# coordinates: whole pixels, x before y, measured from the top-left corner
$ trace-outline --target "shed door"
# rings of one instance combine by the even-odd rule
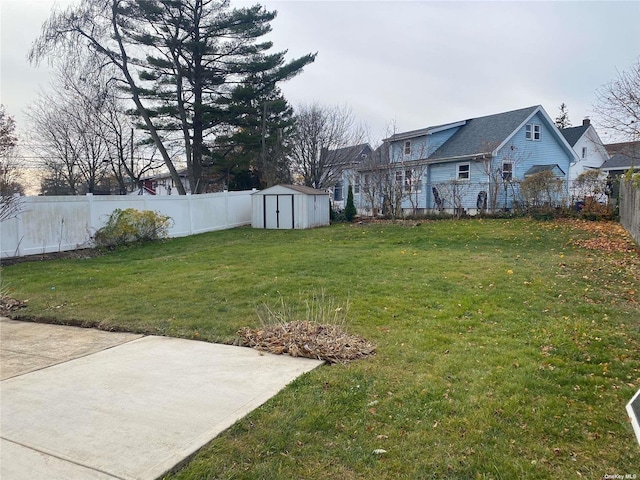
[[[264,226],[265,229],[294,229],[294,195],[284,194],[282,195],[265,195],[263,204]]]

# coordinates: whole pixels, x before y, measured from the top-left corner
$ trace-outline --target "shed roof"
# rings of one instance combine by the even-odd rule
[[[525,177],[539,173],[545,171],[552,171],[556,169],[558,169],[564,176],[565,172],[556,164],[551,164],[549,165],[534,165],[526,171],[524,175]]]
[[[364,143],[362,144],[354,145],[326,151],[325,156],[327,166],[345,166],[354,163],[358,163],[362,159],[362,155],[367,155],[371,153],[372,149],[368,143]]]
[[[287,189],[299,193],[307,195],[329,195],[329,193],[325,191],[316,189],[310,187],[299,185],[276,185],[260,191],[254,192],[253,195],[258,194],[264,194],[269,192],[269,190],[283,189]]]

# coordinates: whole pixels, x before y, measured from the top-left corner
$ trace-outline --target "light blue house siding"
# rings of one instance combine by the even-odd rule
[[[431,155],[457,132],[460,127],[454,127],[431,134],[430,133],[408,139],[404,139],[391,142],[389,148],[389,154],[390,162],[394,163],[414,161],[427,158]],[[410,154],[405,154],[405,150],[406,142],[410,142]]]
[[[478,194],[482,191],[487,191],[487,176],[485,162],[472,160],[462,160],[443,163],[431,164],[427,173],[428,182],[426,192],[424,208],[431,210],[440,208],[436,200],[434,189],[435,188],[442,203],[442,207],[446,209],[454,209],[454,203],[462,202],[466,208],[476,208]],[[460,166],[468,166],[468,179],[458,179]]]
[[[526,139],[526,125],[521,128],[497,154],[494,159],[494,167],[501,169],[503,161],[509,161],[514,163],[513,177],[519,179],[523,179],[526,172],[535,165],[552,165],[557,164],[566,176],[573,158],[564,146],[558,136],[553,134],[551,127],[546,124],[546,120],[538,112],[527,124],[540,125],[541,129],[540,133],[541,137],[540,141]]]
[[[389,139],[388,180],[398,186],[402,178],[403,195],[402,207],[407,214],[416,208],[418,213],[443,209],[450,212],[456,207],[464,209],[468,214],[474,214],[481,210],[495,208],[513,208],[515,201],[519,201],[519,183],[533,167],[545,167],[564,180],[562,197],[569,198],[568,175],[570,164],[579,159],[541,106],[535,106],[450,124],[450,128],[440,126],[397,135]],[[343,175],[344,195],[346,199],[347,185],[360,186],[353,191],[356,207],[364,213],[370,207],[368,198],[364,191],[364,172],[349,171]],[[505,163],[510,165],[511,181],[502,182]],[[411,171],[412,187],[411,194],[406,187],[407,170]],[[411,152],[405,155],[406,141],[411,141]]]
[[[400,140],[393,142],[389,145],[389,159],[391,163],[397,163],[417,160],[428,157],[428,138],[426,134],[422,136],[404,140]],[[405,142],[410,142],[410,154],[405,154]]]

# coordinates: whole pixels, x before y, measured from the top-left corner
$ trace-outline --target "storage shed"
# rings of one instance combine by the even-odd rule
[[[329,211],[330,207],[329,195],[327,192],[303,186],[291,185],[277,185],[252,194],[252,227],[270,229],[305,229],[329,225],[330,221]]]

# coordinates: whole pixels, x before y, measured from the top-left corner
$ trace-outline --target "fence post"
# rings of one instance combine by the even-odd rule
[[[223,190],[224,197],[225,203],[225,228],[229,228],[229,194],[228,190]]]
[[[191,193],[189,192],[190,193],[186,193],[187,209],[188,207],[189,216],[188,214],[189,222],[189,235],[193,235],[194,231],[193,230],[194,219],[193,218],[194,213],[193,210],[193,197]]]
[[[24,209],[15,217],[16,225],[16,235],[17,233],[16,244],[17,246],[15,255],[19,257],[22,256],[22,251],[21,247],[22,243],[22,239],[24,235],[24,229],[23,214],[26,210]]]
[[[93,193],[87,193],[86,196],[88,208],[89,218],[89,226],[90,230],[89,234],[90,236],[98,230],[99,226],[99,219],[94,217],[96,217],[95,212],[95,208],[93,202]]]

